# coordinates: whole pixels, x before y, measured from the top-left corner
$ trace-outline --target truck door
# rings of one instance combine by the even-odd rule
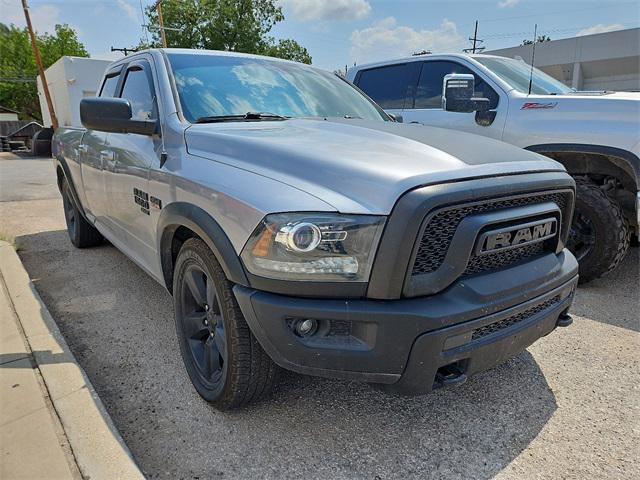
[[[414,66],[411,61],[407,63],[385,66],[369,69],[359,72],[353,82],[388,113],[402,115],[406,104],[409,100],[413,102],[413,96],[412,87],[415,83]]]
[[[158,162],[162,148],[160,135],[151,136],[129,133],[110,133],[109,138],[109,146],[108,150],[110,170],[106,177],[107,181],[106,187],[109,200],[108,215],[120,232],[120,236],[126,239],[124,245],[118,245],[143,267],[149,270],[156,260],[155,238],[151,237],[150,198],[148,188],[149,166]],[[119,96],[129,101],[132,109],[132,118],[141,120],[158,119],[157,101],[149,59],[136,59],[123,70],[123,81]]]
[[[107,207],[108,203],[106,190],[105,167],[108,167],[108,133],[88,129],[84,134],[80,145],[82,182],[85,196],[85,206],[88,213],[95,218],[96,223],[100,224],[104,227],[111,229],[107,213]],[[116,69],[106,74],[98,95],[102,97],[114,97],[120,78],[120,70]]]
[[[506,95],[502,96],[477,73],[458,62],[447,60],[431,60],[422,63],[413,98],[406,102],[402,113],[405,123],[414,123],[461,130],[498,139],[502,138],[506,116],[508,99]],[[490,99],[490,109],[495,112],[495,118],[487,125],[480,124],[476,119],[475,113],[448,112],[442,109],[442,90],[444,76],[451,73],[469,73],[474,75],[476,96],[481,96]]]

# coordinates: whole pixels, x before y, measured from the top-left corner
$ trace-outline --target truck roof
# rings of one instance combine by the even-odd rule
[[[482,57],[505,58],[494,55],[482,54],[447,53],[441,53],[439,54],[424,54],[398,58],[381,61],[362,64],[349,68],[348,71],[355,71],[367,68],[377,67],[392,64],[411,62],[418,61],[423,61],[427,59],[442,59],[446,58],[449,59],[453,58],[466,59],[473,59],[478,57]]]
[[[113,63],[116,63],[125,60],[129,60],[136,55],[145,53],[160,52],[168,54],[209,55],[218,56],[237,57],[261,59],[286,63],[291,63],[300,65],[302,63],[289,60],[273,57],[261,55],[236,52],[232,51],[211,50],[205,49],[170,48],[151,48],[135,52],[137,53],[119,59]],[[308,67],[317,68],[310,65]]]

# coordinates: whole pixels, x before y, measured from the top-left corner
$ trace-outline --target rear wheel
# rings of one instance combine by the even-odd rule
[[[578,178],[576,182],[576,202],[573,221],[567,246],[577,258],[579,265],[580,283],[584,283],[600,277],[617,267],[624,257],[628,249],[630,241],[630,231],[621,209],[617,202],[609,197],[596,185],[587,180]]]
[[[81,213],[75,203],[71,194],[70,187],[66,178],[63,181],[61,191],[63,199],[63,205],[66,224],[69,237],[73,245],[78,248],[85,248],[99,245],[103,240],[102,236],[95,227],[88,222]]]
[[[220,265],[205,243],[195,237],[184,242],[176,261],[173,288],[176,330],[185,367],[194,387],[201,396],[221,411],[243,406],[259,399],[270,391],[276,375],[276,366],[264,351],[250,331],[232,292],[232,285],[226,278]]]

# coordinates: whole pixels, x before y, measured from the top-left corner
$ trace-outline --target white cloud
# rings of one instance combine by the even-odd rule
[[[619,30],[621,30],[625,28],[623,24],[617,23],[607,25],[603,24],[599,24],[580,30],[575,36],[581,36],[602,33]]]
[[[120,9],[131,19],[137,22],[139,21],[139,19],[135,8],[129,3],[125,0],[117,0],[117,3]]]
[[[417,51],[428,50],[433,52],[456,51],[464,47],[466,41],[458,32],[454,22],[444,19],[438,28],[431,30],[415,30],[410,27],[398,26],[395,17],[389,17],[373,24],[371,27],[360,30],[355,30],[351,36],[351,54],[352,60],[361,63],[398,57],[407,56]]]
[[[54,5],[48,4],[43,4],[36,7],[30,7],[29,11],[33,27],[35,31],[41,34],[46,33],[53,33],[55,30],[55,25],[62,23],[59,17],[60,13],[60,9]],[[2,18],[2,22],[8,24],[13,24],[19,27],[26,26],[23,9],[20,2],[11,0],[1,0],[0,7],[3,13]]]
[[[369,14],[371,7],[368,0],[280,0],[279,3],[285,10],[285,14],[288,10],[296,20],[304,22],[309,21],[345,21],[359,19]]]
[[[518,4],[521,1],[519,0],[505,0],[499,2],[498,5],[499,8],[511,8]]]

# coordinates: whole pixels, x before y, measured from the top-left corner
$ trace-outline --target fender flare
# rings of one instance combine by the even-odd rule
[[[525,149],[544,155],[547,153],[574,153],[593,154],[613,157],[617,160],[613,164],[629,176],[635,183],[636,189],[640,189],[640,159],[633,153],[627,150],[608,146],[595,145],[589,144],[561,143],[554,143],[550,144],[538,144],[525,147]]]
[[[86,220],[91,224],[94,224],[87,217],[81,202],[80,202],[78,194],[67,164],[65,158],[55,157],[56,164],[56,168],[57,182],[60,193],[62,194],[62,180],[66,180],[69,186],[72,198],[82,217]],[[58,165],[63,174],[61,179],[58,173]]]
[[[245,286],[249,284],[240,259],[227,235],[217,221],[201,208],[192,204],[181,202],[167,204],[162,210],[157,225],[157,247],[166,288],[170,291],[172,290],[173,267],[172,246],[173,237],[178,228],[185,227],[192,231],[208,245],[223,269],[226,276],[231,282]]]

